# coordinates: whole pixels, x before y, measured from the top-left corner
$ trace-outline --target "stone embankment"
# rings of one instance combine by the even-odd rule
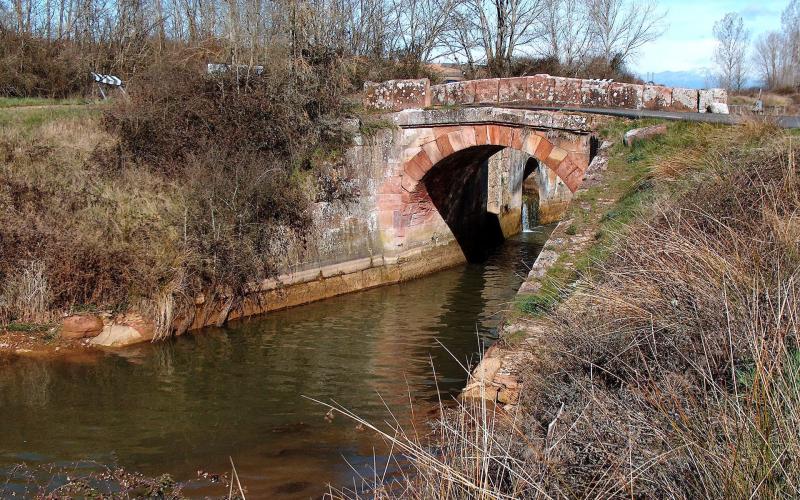
[[[395,80],[379,83],[365,83],[365,106],[370,109],[388,111],[399,111],[405,109],[452,106],[497,105],[509,105],[552,108],[567,107],[602,108],[706,113],[710,110],[717,111],[727,108],[727,92],[723,89],[706,89],[702,90],[668,87],[659,85],[622,83],[604,80],[591,80],[550,76],[546,74],[523,77],[475,80],[436,85],[430,85],[429,79],[409,80]]]

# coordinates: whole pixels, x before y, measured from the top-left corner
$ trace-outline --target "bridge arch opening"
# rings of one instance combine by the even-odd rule
[[[508,215],[516,216],[516,226],[521,229],[521,206],[515,207],[517,213],[505,212],[508,206],[495,200],[491,214],[487,207],[489,184],[489,158],[507,148],[524,154],[511,154],[523,162],[532,157],[529,168],[539,165],[539,170],[549,170],[574,192],[582,180],[588,161],[588,141],[585,134],[542,129],[517,125],[467,124],[456,126],[437,126],[409,131],[405,135],[408,139],[398,177],[389,179],[381,190],[379,198],[379,219],[385,244],[393,251],[402,252],[416,248],[425,248],[454,237],[468,261],[479,261],[488,256],[489,250],[504,240],[504,231],[508,236]],[[511,183],[521,199],[524,166],[521,162]]]
[[[422,179],[416,188],[421,193],[421,197],[428,197],[439,214],[449,227],[468,262],[480,262],[487,258],[490,251],[504,241],[504,235],[498,217],[487,210],[488,194],[489,158],[504,148],[496,146],[475,146],[458,151],[439,161]]]

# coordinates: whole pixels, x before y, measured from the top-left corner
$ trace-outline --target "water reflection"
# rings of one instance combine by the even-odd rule
[[[499,318],[496,314],[506,307],[542,245],[545,231],[528,233],[508,242],[484,264],[464,266],[411,282],[348,295],[236,323],[166,343],[137,346],[118,355],[102,354],[76,361],[28,359],[0,365],[0,468],[19,462],[117,461],[123,466],[149,474],[168,472],[179,480],[193,479],[200,468],[221,473],[229,469],[228,456],[233,457],[241,478],[253,496],[306,497],[319,494],[324,483],[349,484],[353,474],[345,460],[366,473],[376,453],[384,453],[380,442],[340,416],[329,422],[324,417],[326,409],[303,397],[337,402],[376,423],[390,419],[389,409],[401,419],[409,419],[408,400],[413,399],[417,414],[423,417],[439,398],[430,363],[436,367],[439,388],[446,397],[458,393],[466,377],[462,364],[469,364],[483,344],[492,340]],[[220,494],[200,486],[189,494]]]

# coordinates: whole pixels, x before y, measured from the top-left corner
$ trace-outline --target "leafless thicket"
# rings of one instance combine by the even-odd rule
[[[714,34],[718,42],[715,58],[718,74],[719,84],[731,90],[741,91],[748,76],[758,78],[764,87],[771,90],[789,90],[800,86],[800,0],[792,0],[783,11],[781,19],[781,28],[763,33],[754,40],[752,46],[748,46],[750,34],[745,28],[742,17],[736,13],[728,13],[714,25]],[[750,52],[748,59],[748,48]]]
[[[714,57],[720,71],[719,75],[720,85],[730,90],[741,91],[745,83],[746,73],[745,60],[748,41],[750,34],[744,27],[744,21],[740,15],[733,13],[729,13],[714,24],[713,32],[718,42]]]
[[[88,67],[127,74],[162,58],[167,51],[187,47],[206,57],[234,64],[267,64],[275,56],[274,46],[286,47],[287,56],[304,57],[310,49],[323,47],[345,56],[379,59],[385,61],[411,60],[421,63],[433,60],[461,62],[473,71],[479,66],[493,76],[509,76],[513,59],[521,57],[547,57],[557,59],[567,73],[576,73],[591,61],[602,60],[621,68],[643,44],[661,35],[664,15],[653,0],[644,3],[625,0],[279,0],[271,2],[253,0],[0,0],[0,32],[8,38],[0,46],[0,58],[19,63],[11,56],[27,49],[19,39],[59,46],[78,47],[74,51]]]
[[[782,29],[762,34],[756,41],[752,58],[755,71],[766,87],[775,89],[800,86],[800,1],[793,0],[784,11],[782,17]]]

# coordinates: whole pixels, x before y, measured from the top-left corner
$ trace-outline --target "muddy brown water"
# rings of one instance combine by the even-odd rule
[[[229,472],[231,457],[250,498],[305,498],[321,496],[328,482],[336,486],[353,485],[356,473],[372,478],[373,465],[387,461],[384,442],[341,415],[326,420],[327,409],[307,398],[336,402],[376,424],[396,418],[405,425],[411,420],[411,401],[417,421],[434,412],[440,398],[451,399],[463,388],[467,375],[463,366],[473,366],[480,351],[495,338],[501,310],[506,309],[552,228],[537,228],[505,242],[485,263],[465,265],[410,282],[364,291],[233,323],[164,343],[140,345],[115,354],[102,353],[51,359],[18,359],[0,364],[0,496],[24,493],[30,486],[10,476],[13,465],[23,462],[33,467],[71,467],[82,473],[103,464],[119,464],[127,469],[151,475],[166,473],[185,484],[187,496],[223,495],[220,486],[197,480],[197,471]],[[58,477],[39,479],[58,484]]]

